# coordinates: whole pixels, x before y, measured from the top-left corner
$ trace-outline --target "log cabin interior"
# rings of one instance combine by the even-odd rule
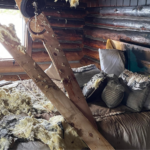
[[[54,0],[0,0],[0,10],[14,11],[18,11],[22,17],[22,30],[19,34],[23,36],[21,43],[15,32],[19,26],[9,25],[5,26],[2,20],[6,18],[0,19],[0,42],[4,48],[0,50],[0,150],[41,150],[89,150],[128,150],[146,150],[150,149],[150,55],[150,0]],[[12,57],[2,56],[4,50],[4,49],[10,53]],[[0,12],[0,18],[6,11]]]

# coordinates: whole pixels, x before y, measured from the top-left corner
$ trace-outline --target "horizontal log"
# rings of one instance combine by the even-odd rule
[[[104,41],[105,42],[101,41],[95,40],[87,38],[84,38],[84,42],[83,42],[85,46],[87,46],[98,49],[101,48],[102,49],[106,49],[106,42]]]
[[[2,67],[1,65],[0,69],[0,73],[5,73],[18,72],[24,72],[24,70],[19,66],[14,66]],[[47,65],[39,65],[42,69],[43,70],[44,70],[48,68],[50,64],[45,64]]]
[[[21,80],[19,79],[23,80],[27,80],[30,79],[28,75],[26,74],[22,74],[20,75],[19,76],[19,77],[16,75],[3,75],[1,79],[0,77],[0,80],[12,81],[16,81]],[[20,77],[20,79],[18,78]]]
[[[33,53],[32,51],[32,57],[35,62],[46,62],[51,61],[51,60],[47,52],[35,52]]]
[[[85,48],[83,50],[84,55],[88,56],[95,59],[99,60],[99,55],[98,51],[93,51],[89,49]]]
[[[69,41],[78,41],[82,40],[83,34],[83,30],[82,29],[78,30],[72,29],[65,29],[57,28],[53,28],[55,34],[58,40]]]
[[[121,28],[134,30],[145,31],[150,31],[150,19],[148,18],[144,18],[144,19],[140,17],[120,17],[109,16],[105,17],[86,17],[85,20],[87,24],[95,25],[100,26],[105,26],[112,27]]]
[[[104,28],[88,27],[88,26],[84,28],[84,34],[90,36],[94,38],[100,38],[100,39],[102,38],[106,40],[109,39],[116,40],[120,41],[118,40],[125,42],[130,42],[135,44],[139,44],[147,46],[150,46],[150,37],[149,33],[145,32],[138,32],[132,31],[120,30],[108,29]]]
[[[45,52],[34,52],[36,53],[32,53],[32,57],[35,62],[38,62],[51,61],[48,54]],[[68,61],[76,61],[82,59],[83,55],[83,52],[81,51],[77,52],[65,52],[66,57]],[[59,57],[58,58],[59,60]]]
[[[87,13],[92,14],[101,14],[103,16],[110,16],[108,15],[113,16],[130,16],[145,17],[149,17],[150,15],[150,10],[149,12],[150,6],[143,6],[141,7],[103,7],[91,8],[87,8]]]
[[[84,56],[80,61],[80,63],[84,66],[92,64],[95,64],[97,68],[101,69],[100,65],[100,61],[99,63],[97,59],[97,61],[92,61],[95,60],[91,58],[90,60],[90,57],[88,57]]]
[[[34,52],[33,54],[32,52],[32,57],[35,62],[39,63],[40,62],[44,62],[42,63],[47,62],[51,62],[51,58],[50,60],[49,56],[47,52]],[[68,61],[76,61],[81,60],[83,56],[84,56],[82,51],[78,52],[65,52],[65,54],[67,58]],[[5,61],[0,61],[0,68],[5,67],[14,67],[19,65],[15,62],[13,61],[15,60],[5,60],[7,61],[3,60]]]
[[[69,50],[74,49],[81,48],[84,46],[82,44],[74,43],[60,43],[62,48],[66,50],[67,49],[71,49]],[[32,47],[34,49],[44,49],[43,43],[41,42],[33,42]]]
[[[67,28],[53,27],[53,32],[54,30],[55,35],[59,41],[61,43],[68,42],[66,43],[71,42],[69,43],[76,42],[76,44],[79,40],[81,42],[83,39],[83,29],[79,28],[74,28],[76,29],[72,28]],[[37,42],[37,39],[36,40]]]
[[[13,81],[21,80],[18,78],[20,77],[22,81],[23,80],[25,80],[30,79],[28,75],[25,73],[20,66],[16,66],[15,69],[16,70],[11,70],[15,67],[10,66],[5,68],[7,69],[6,70],[9,72],[1,72],[1,66],[0,69],[0,76],[1,74],[0,80]],[[71,68],[76,68],[84,66],[79,62],[77,63],[70,63]],[[49,66],[48,64],[46,67],[42,67],[44,70],[48,68]],[[24,72],[15,72],[17,71],[22,71]],[[19,75],[19,77],[17,76]]]
[[[54,27],[66,27],[79,28],[83,28],[84,24],[85,24],[84,21],[84,20],[70,19],[59,18],[53,17],[55,18],[49,17],[47,17],[49,21],[51,26]]]
[[[53,8],[49,7],[51,8],[48,7],[44,12],[46,16],[58,17],[63,18],[83,18],[87,15],[86,14],[85,10],[81,9],[76,9],[78,10],[74,9],[68,9],[64,8],[66,9],[60,7],[60,8],[51,7]]]

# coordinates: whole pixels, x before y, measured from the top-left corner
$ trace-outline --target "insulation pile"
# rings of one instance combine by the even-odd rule
[[[70,4],[70,7],[77,7],[79,4],[79,0],[69,0]],[[68,0],[65,1],[67,2]]]
[[[42,141],[45,144],[49,146],[50,150],[57,150],[74,149],[78,149],[80,150],[87,147],[83,141],[79,137],[75,129],[68,124],[61,115],[59,115],[52,117],[48,120],[40,119],[35,118],[35,115],[39,113],[49,113],[49,111],[54,112],[58,112],[55,108],[51,103],[41,92],[35,84],[30,79],[25,81],[20,81],[13,84],[7,85],[0,88],[0,112],[1,116],[0,127],[0,150],[7,150],[11,144],[13,142],[19,139],[23,139],[27,141],[31,141],[38,140]],[[32,93],[28,92],[29,89]]]
[[[70,7],[77,7],[79,4],[79,0],[70,0],[66,0],[67,3],[69,1],[70,5]],[[59,0],[54,0],[54,2],[57,2]]]

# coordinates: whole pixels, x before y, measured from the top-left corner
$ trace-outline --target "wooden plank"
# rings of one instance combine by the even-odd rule
[[[84,30],[84,34],[88,36],[90,36],[94,38],[98,38],[102,39],[101,38],[106,40],[109,39],[121,41],[126,42],[131,42],[135,44],[135,43],[144,45],[149,46],[150,44],[150,42],[149,33],[145,32],[139,32],[123,30],[118,30],[102,28],[90,27],[85,27]]]
[[[1,41],[3,45],[10,53],[18,63],[25,71],[29,76],[32,79],[45,95],[48,99],[50,99],[52,103],[59,111],[65,118],[68,121],[73,124],[74,124],[75,129],[76,127],[80,132],[79,136],[80,135],[82,139],[86,142],[91,149],[96,150],[100,148],[107,150],[113,150],[112,146],[106,141],[103,137],[92,125],[89,121],[73,103],[66,96],[52,81],[32,59],[27,53],[21,51],[20,47],[19,49],[20,43],[18,42],[13,40],[9,37],[14,37],[13,32],[9,28],[3,27],[1,25],[1,30],[8,30],[7,34],[8,33],[12,35],[11,36],[5,35],[5,39],[3,42],[1,39]],[[81,99],[79,99],[75,102],[80,102],[81,105]],[[0,33],[3,35],[4,31]],[[19,0],[18,1],[18,6],[19,4]],[[82,124],[81,122],[82,119]]]

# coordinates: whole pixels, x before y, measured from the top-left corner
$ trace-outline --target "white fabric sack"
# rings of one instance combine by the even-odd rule
[[[106,49],[99,49],[99,53],[101,68],[101,70],[107,74],[114,74],[118,76],[124,71],[125,67],[124,63],[122,59],[118,50],[108,49],[110,50]]]
[[[61,79],[58,73],[53,64],[53,63],[49,66],[50,67],[46,69],[45,72],[51,79],[61,80]]]

